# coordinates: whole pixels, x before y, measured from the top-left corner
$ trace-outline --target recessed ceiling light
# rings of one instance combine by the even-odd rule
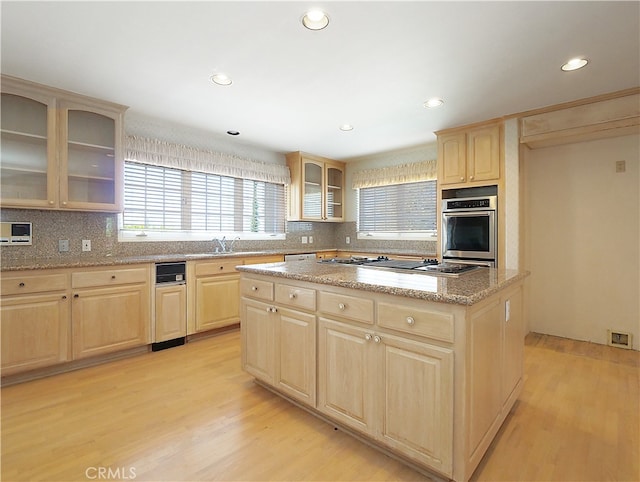
[[[210,77],[211,81],[215,83],[216,84],[225,86],[228,85],[232,84],[232,80],[231,79],[228,75],[223,73],[218,73],[220,74],[215,74]]]
[[[353,130],[354,127],[352,125],[348,124],[342,124],[339,128],[340,130],[345,131],[349,131]]]
[[[329,23],[329,18],[326,13],[320,10],[309,10],[302,18],[302,22],[304,26],[308,29],[313,30],[320,30],[325,28]]]
[[[444,102],[442,99],[434,97],[430,99],[424,103],[424,107],[429,108],[433,108],[441,106]]]
[[[233,136],[238,136],[240,134],[239,131],[230,130],[226,132],[228,133],[226,134]]]
[[[587,59],[581,58],[573,58],[564,64],[561,68],[562,71],[571,71],[579,69],[587,65],[588,61]]]

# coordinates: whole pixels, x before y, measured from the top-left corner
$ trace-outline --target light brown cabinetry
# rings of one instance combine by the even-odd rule
[[[452,473],[453,410],[453,349],[434,345],[422,340],[407,339],[393,334],[378,326],[365,327],[346,322],[321,317],[319,322],[318,349],[318,410],[350,427],[373,437],[387,446],[420,463],[446,474]],[[410,312],[416,320],[420,316],[409,307],[404,310]]]
[[[267,255],[243,258],[235,257],[189,262],[187,266],[187,272],[189,292],[194,294],[189,296],[188,311],[193,314],[188,316],[188,334],[203,332],[236,324],[240,322],[240,275],[234,268],[239,265],[267,263],[283,261],[283,255]]]
[[[300,310],[315,311],[315,290],[303,289],[292,285],[276,284],[263,280],[243,279],[241,288],[242,294],[242,317],[241,328],[243,344],[242,360],[244,369],[258,379],[275,387],[285,394],[310,406],[315,406],[316,396],[316,318],[314,313],[305,312]]]
[[[73,358],[78,359],[144,345],[150,343],[150,287],[151,269],[149,265],[134,265],[124,268],[96,269],[88,269],[71,273],[72,294],[72,336]]]
[[[1,171],[2,207],[117,212],[122,210],[123,170],[123,117],[126,107],[47,87],[7,76],[2,76],[2,167]]]
[[[2,376],[61,363],[70,359],[70,304],[68,288],[68,275],[63,272],[55,272],[33,271],[29,272],[4,273],[1,282],[1,301],[2,365]]]
[[[291,175],[291,182],[288,195],[288,221],[319,221],[340,222],[344,221],[345,170],[344,163],[300,152],[287,153],[286,159]]]
[[[317,353],[316,358],[317,391],[315,404],[305,401],[317,414],[352,431],[421,466],[455,481],[469,480],[516,400],[522,388],[524,333],[522,283],[517,282],[470,306],[436,302],[307,282],[281,279],[244,271],[241,278],[243,367],[263,383],[290,397],[278,378],[283,366],[302,367],[303,352],[313,353],[313,345],[302,350],[305,338],[295,321],[292,342],[282,343],[282,320],[293,305],[284,306],[285,302],[297,303],[295,313],[316,316]],[[289,350],[293,353],[291,359],[280,358]],[[316,293],[316,305],[314,309],[311,293]]]
[[[166,284],[156,286],[155,293],[155,331],[154,342],[161,342],[187,336],[186,312],[186,299],[187,293],[185,284]]]
[[[500,178],[501,164],[501,124],[489,124],[463,130],[437,132],[438,142],[438,179],[439,185],[477,185],[484,184],[488,181],[496,181]]]

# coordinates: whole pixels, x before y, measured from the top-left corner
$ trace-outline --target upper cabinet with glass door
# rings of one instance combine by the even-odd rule
[[[3,75],[2,80],[2,138],[1,159],[2,207],[118,212],[122,210],[123,166],[123,118],[126,107],[66,92]]]
[[[288,195],[288,221],[305,221],[342,222],[344,218],[344,170],[344,163],[299,152],[294,152],[286,155],[287,162],[291,175],[291,182]]]

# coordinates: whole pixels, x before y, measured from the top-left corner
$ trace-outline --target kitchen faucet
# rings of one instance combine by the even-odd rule
[[[240,239],[239,235],[238,237],[236,237],[232,240],[231,240],[229,248],[229,252],[231,252],[233,251],[233,247],[236,241]]]
[[[223,236],[221,240],[217,238],[215,238],[211,241],[215,242],[213,243],[217,242],[219,246],[215,246],[215,251],[218,252],[220,246],[222,253],[226,252],[226,236]]]

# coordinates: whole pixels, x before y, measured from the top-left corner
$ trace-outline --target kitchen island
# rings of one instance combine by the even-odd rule
[[[240,266],[242,365],[262,385],[380,449],[422,470],[456,481],[465,481],[469,479],[518,397],[522,387],[524,335],[523,304],[523,282],[527,273],[481,268],[455,276],[447,276],[349,265],[323,264],[312,260]]]

